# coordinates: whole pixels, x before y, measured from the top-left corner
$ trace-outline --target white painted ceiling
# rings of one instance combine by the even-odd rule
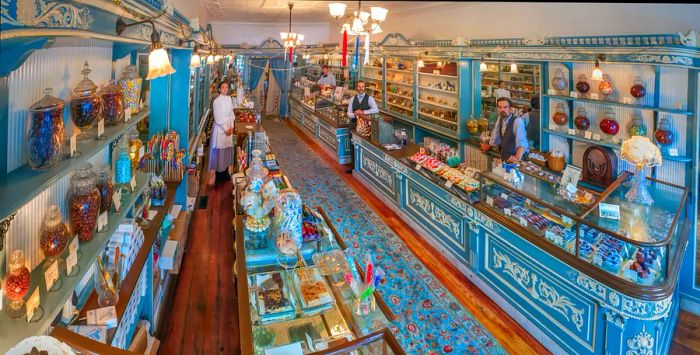
[[[287,23],[289,14],[288,0],[195,0],[208,12],[212,22],[266,22]],[[334,1],[295,0],[292,15],[292,23],[324,23],[333,21],[329,13],[328,4]],[[379,6],[389,9],[387,21],[390,21],[392,16],[398,16],[437,7],[447,6],[455,3],[447,2],[417,1],[362,1],[362,10],[369,12],[370,6]],[[358,1],[335,1],[343,2],[348,5],[346,9],[346,14],[357,9]]]

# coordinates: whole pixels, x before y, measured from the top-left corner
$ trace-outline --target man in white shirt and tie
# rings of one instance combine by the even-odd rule
[[[336,85],[336,81],[335,77],[333,73],[330,73],[328,65],[323,65],[322,70],[322,74],[316,83],[323,87],[324,86],[330,86],[335,87]]]
[[[353,97],[348,105],[347,115],[350,119],[350,129],[354,131],[357,121],[357,115],[365,119],[369,119],[369,115],[380,113],[375,99],[370,95],[365,93],[365,81],[359,80],[356,84],[356,90],[358,94]],[[345,173],[351,173],[353,169],[348,169]],[[353,150],[352,156],[354,160],[354,148]]]

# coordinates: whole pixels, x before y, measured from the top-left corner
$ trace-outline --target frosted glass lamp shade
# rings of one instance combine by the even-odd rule
[[[199,67],[201,63],[201,57],[196,53],[194,53],[191,57],[190,67],[192,68]]]
[[[371,12],[371,16],[373,20],[381,22],[385,21],[388,11],[387,9],[379,7],[372,7],[370,8]]]
[[[513,73],[518,73],[518,69],[517,64],[513,63],[512,63],[510,68],[510,72]]]
[[[209,64],[210,65],[214,63],[214,56],[210,54],[210,55],[207,56],[207,59],[206,64]]]
[[[149,80],[168,75],[174,73],[175,71],[171,64],[169,60],[168,53],[162,48],[157,48],[152,51],[149,56],[149,68],[146,80]]]
[[[596,60],[594,69],[593,69],[591,77],[592,80],[598,80],[602,81],[603,79],[603,74],[599,64],[599,62],[600,61]]]
[[[371,32],[371,34],[378,34],[383,32],[383,31],[379,25],[380,24],[377,24],[372,26],[373,28]]]
[[[352,27],[352,31],[359,33],[364,32],[364,29],[362,21],[360,18],[355,18],[353,21]]]
[[[488,69],[487,66],[485,62],[481,61],[479,69],[480,72],[484,72],[489,70]]]
[[[417,66],[418,68],[422,68],[425,67],[424,61],[421,59],[420,58],[417,62]]]
[[[333,17],[339,18],[341,17],[345,14],[345,10],[347,5],[343,3],[331,3],[327,6],[329,6],[330,15]]]

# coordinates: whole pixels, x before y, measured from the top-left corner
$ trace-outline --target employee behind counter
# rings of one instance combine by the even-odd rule
[[[491,146],[500,147],[500,157],[502,161],[511,163],[523,160],[525,154],[529,148],[529,144],[527,138],[526,124],[521,117],[516,117],[511,111],[511,100],[505,97],[497,98],[497,110],[499,117],[491,132],[490,139],[488,144],[483,143],[481,147],[482,153],[486,153]]]

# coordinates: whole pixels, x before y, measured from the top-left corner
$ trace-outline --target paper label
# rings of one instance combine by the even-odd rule
[[[77,137],[76,135],[72,135],[70,139],[70,156],[72,157],[76,154],[77,148]]]
[[[129,122],[131,119],[131,109],[129,108],[128,107],[125,111],[125,122]]]
[[[669,156],[674,156],[674,157],[679,155],[678,149],[676,148],[673,148],[669,149]]]
[[[526,198],[525,202],[528,206],[529,205],[531,204],[531,200],[528,198]]]
[[[628,104],[632,104],[633,102],[632,98],[630,97],[623,97],[623,103]]]
[[[588,131],[587,130],[584,134],[584,138],[587,139],[591,139],[592,137],[592,132]]]
[[[519,221],[520,225],[524,227],[528,227],[528,224],[526,219],[522,217],[519,217]]]
[[[46,289],[49,290],[52,288],[56,280],[58,280],[59,276],[58,262],[54,261],[44,273],[45,279]]]
[[[130,183],[131,190],[133,191],[136,187],[136,181],[135,176],[132,176]]]
[[[590,97],[593,100],[597,100],[599,99],[599,95],[596,93],[592,93],[591,92]]]
[[[620,218],[620,209],[619,205],[603,203],[601,202],[599,205],[599,216],[602,218],[614,219],[619,220]]]
[[[570,189],[568,185],[572,185],[573,190],[568,190],[572,193],[576,193],[577,190],[576,187],[582,173],[582,169],[572,165],[568,164],[565,169],[560,180],[562,185],[566,186],[567,190]]]
[[[560,245],[560,246],[563,245],[563,239],[561,235],[557,234],[554,235],[554,240],[555,244]]]
[[[548,228],[545,232],[545,237],[547,240],[554,241],[554,236],[555,236]]]
[[[40,303],[40,296],[39,289],[40,288],[36,287],[29,298],[26,303],[27,321],[30,322],[33,317],[36,310],[39,307]]]
[[[574,135],[576,134],[575,129],[571,128],[568,129],[568,134],[570,135]]]
[[[78,260],[77,255],[77,253],[73,252],[69,252],[69,254],[67,258],[66,259],[66,272],[69,276],[72,272],[73,268],[77,265]]]
[[[547,91],[548,95],[556,95],[556,91],[553,89],[548,89]]]
[[[577,187],[570,183],[567,183],[566,188],[567,191],[573,194],[577,192]]]
[[[416,164],[415,169],[416,171],[420,171],[422,167],[420,164]]]
[[[594,139],[592,140],[599,141],[600,141],[601,137],[599,133],[595,133],[596,134],[593,134],[592,138]]]
[[[509,199],[508,198],[508,195],[504,193],[501,193],[500,197],[505,200]]]
[[[448,189],[453,186],[453,182],[451,180],[447,180],[444,186],[446,187],[444,188],[448,188]]]
[[[584,195],[585,199],[589,200],[593,198],[593,196],[590,192],[586,191],[585,190]]]
[[[567,225],[571,225],[573,224],[573,220],[570,217],[566,216],[562,216],[562,222]]]
[[[69,246],[69,252],[78,254],[77,253],[79,249],[79,239],[77,234],[76,234],[71,242],[71,243]]]
[[[102,212],[98,217],[98,222],[97,224],[98,232],[102,232],[105,227],[107,226],[108,222],[108,213],[106,212]]]
[[[578,98],[578,92],[574,91],[570,91],[570,97],[574,98]]]
[[[115,210],[115,211],[119,212],[121,205],[121,189],[119,189],[114,193],[113,198],[113,202]]]
[[[511,216],[511,212],[510,208],[504,208],[504,214],[507,216]]]
[[[99,138],[103,136],[104,134],[104,119],[100,119],[98,122],[98,134],[97,132],[98,138]]]
[[[486,199],[486,203],[491,206],[493,206],[493,198],[489,196],[487,196]]]
[[[615,144],[619,144],[619,138],[618,136],[614,136],[613,138],[612,136],[612,142]]]

